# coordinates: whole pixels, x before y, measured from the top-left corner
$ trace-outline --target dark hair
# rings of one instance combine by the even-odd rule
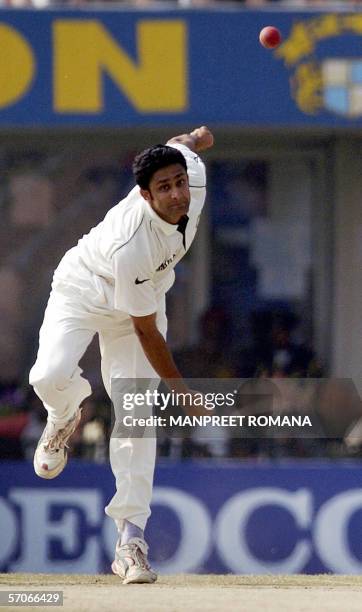
[[[187,172],[187,167],[185,158],[179,150],[170,146],[158,144],[143,151],[135,157],[132,168],[135,179],[138,185],[143,189],[147,189],[154,173],[160,169],[173,164],[181,164]]]

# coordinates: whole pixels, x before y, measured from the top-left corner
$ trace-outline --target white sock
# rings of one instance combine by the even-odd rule
[[[144,534],[143,530],[129,521],[125,519],[123,528],[121,536],[121,545],[126,544],[128,543],[131,538],[137,537],[143,539],[144,539]]]

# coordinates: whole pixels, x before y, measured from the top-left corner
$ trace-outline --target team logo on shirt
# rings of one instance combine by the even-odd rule
[[[156,270],[156,272],[162,271],[165,269],[173,262],[177,255],[177,253],[175,253],[169,258],[164,261]]]

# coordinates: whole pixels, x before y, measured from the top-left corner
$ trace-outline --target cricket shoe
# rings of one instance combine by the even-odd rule
[[[81,409],[78,409],[73,417],[61,428],[55,426],[53,422],[48,422],[39,441],[34,457],[34,468],[35,472],[40,478],[51,479],[59,475],[64,468],[67,462],[67,451],[68,447],[67,442],[75,430],[81,418]]]
[[[154,583],[157,579],[157,574],[152,569],[147,559],[148,547],[147,543],[142,538],[134,537],[129,540],[127,544],[121,545],[117,544],[116,548],[115,559],[112,564],[112,571],[123,579],[123,584],[142,583]]]

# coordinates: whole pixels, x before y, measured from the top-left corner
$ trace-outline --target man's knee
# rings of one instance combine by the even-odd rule
[[[66,389],[69,384],[70,380],[59,368],[49,366],[41,370],[35,365],[30,372],[29,377],[29,382],[33,387],[37,395],[46,403],[50,400],[54,394]]]

